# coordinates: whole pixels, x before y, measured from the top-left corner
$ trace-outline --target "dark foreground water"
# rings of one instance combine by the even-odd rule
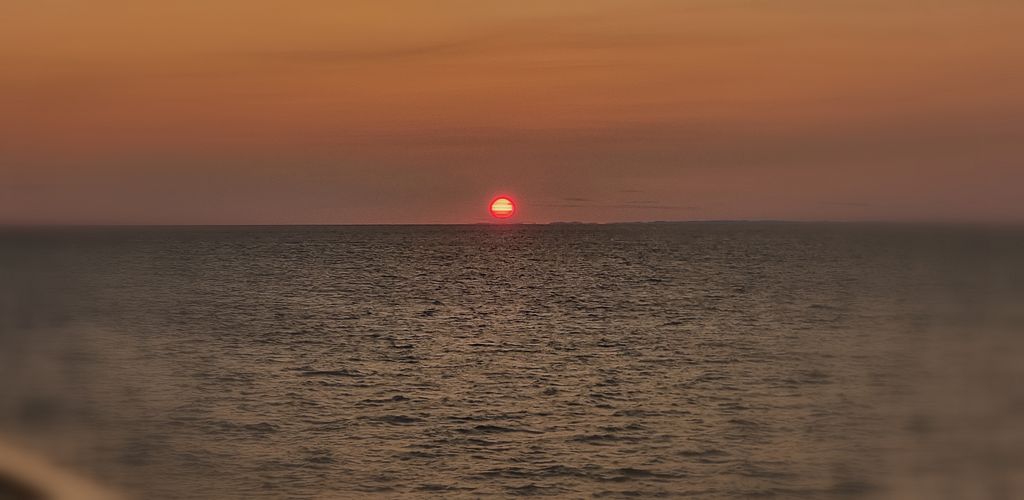
[[[652,224],[604,226],[371,227],[18,230],[0,231],[0,436],[142,498],[481,497],[522,495],[599,496],[990,498],[1022,498],[1024,482],[1024,232],[1017,229],[789,224]]]

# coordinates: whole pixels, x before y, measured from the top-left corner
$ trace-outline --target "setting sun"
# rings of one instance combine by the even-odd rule
[[[510,197],[501,196],[494,199],[491,203],[489,209],[492,216],[496,218],[503,219],[512,217],[515,214],[516,208],[515,204]]]

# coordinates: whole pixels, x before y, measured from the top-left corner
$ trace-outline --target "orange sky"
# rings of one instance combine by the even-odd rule
[[[1024,7],[1017,0],[815,0],[341,1],[184,0],[163,2],[130,0],[6,0],[0,42],[0,222],[243,223],[378,223],[475,222],[487,220],[487,203],[500,191],[518,196],[519,220],[531,222],[720,219],[916,219],[1024,221]]]

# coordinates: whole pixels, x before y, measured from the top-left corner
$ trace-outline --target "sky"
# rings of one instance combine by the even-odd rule
[[[1024,14],[1020,0],[377,0],[151,0],[4,0],[0,35],[0,223],[255,224],[472,223],[489,221],[487,205],[499,193],[516,198],[519,222],[689,220],[722,219],[1024,221]]]

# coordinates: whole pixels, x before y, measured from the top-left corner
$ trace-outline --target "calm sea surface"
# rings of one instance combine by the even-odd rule
[[[1024,232],[1018,229],[796,224],[704,224],[394,227],[279,227],[34,230],[0,231],[0,437],[142,498],[259,498],[598,496],[990,498],[1022,498],[1024,489]]]

